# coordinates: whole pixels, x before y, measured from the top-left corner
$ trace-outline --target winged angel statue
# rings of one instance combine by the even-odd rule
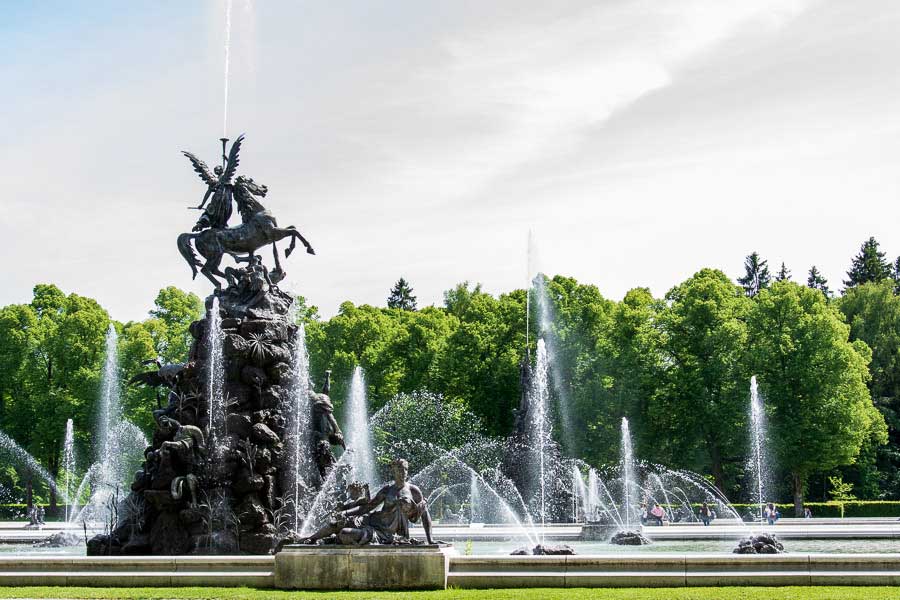
[[[272,243],[276,268],[280,269],[278,253],[275,243],[290,236],[291,242],[284,256],[290,256],[299,238],[309,254],[315,254],[313,248],[294,226],[279,228],[274,217],[257,199],[267,196],[267,186],[253,182],[252,178],[242,176],[234,177],[239,161],[239,155],[244,136],[240,135],[235,141],[226,157],[224,150],[227,139],[223,140],[223,166],[216,166],[211,172],[206,164],[190,152],[183,152],[208,188],[199,208],[205,210],[191,232],[179,235],[177,242],[179,251],[191,267],[194,279],[199,271],[213,283],[217,291],[223,289],[219,278],[227,281],[228,277],[219,269],[224,253],[230,254],[237,262],[249,262],[258,249]],[[233,204],[237,205],[242,221],[237,227],[227,227],[232,213]],[[202,263],[196,253],[206,259]]]

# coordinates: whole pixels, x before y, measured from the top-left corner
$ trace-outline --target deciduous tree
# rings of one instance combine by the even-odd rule
[[[813,473],[826,471],[854,462],[867,438],[874,436],[883,443],[886,437],[884,420],[872,403],[866,383],[871,352],[863,341],[849,342],[849,328],[836,308],[830,305],[818,291],[789,282],[778,282],[758,296],[750,312],[749,331],[752,367],[758,378],[770,413],[771,437],[775,463],[791,475],[796,515],[801,516],[807,479]]]

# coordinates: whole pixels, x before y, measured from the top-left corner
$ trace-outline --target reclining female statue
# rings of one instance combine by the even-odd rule
[[[337,534],[341,543],[346,545],[410,543],[409,522],[422,521],[427,543],[432,545],[431,521],[424,495],[417,486],[408,482],[408,462],[403,459],[396,459],[391,464],[395,482],[382,488],[366,506],[360,509],[364,516],[351,519],[352,525],[344,528]],[[381,504],[381,510],[369,512],[375,510]]]
[[[397,459],[391,463],[395,482],[385,486],[367,503],[361,504],[354,502],[354,507],[335,516],[335,520],[306,541],[312,542],[334,532],[339,523],[341,527],[336,533],[336,537],[340,544],[350,545],[411,543],[408,523],[422,521],[427,543],[433,545],[431,526],[431,519],[423,492],[415,485],[408,482],[408,462],[403,459]]]

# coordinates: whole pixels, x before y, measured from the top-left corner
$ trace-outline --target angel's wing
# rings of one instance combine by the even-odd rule
[[[207,165],[201,160],[191,153],[186,151],[181,152],[189,159],[192,164],[194,169],[199,175],[202,180],[209,186],[216,186],[218,182],[217,178],[211,173]]]
[[[237,169],[239,162],[239,153],[244,136],[242,133],[233,143],[230,150],[225,170],[222,176],[221,181],[225,183],[230,183]]]

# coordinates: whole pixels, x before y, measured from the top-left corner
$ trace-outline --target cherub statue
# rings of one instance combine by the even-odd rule
[[[361,526],[361,521],[357,520],[362,516],[362,508],[369,504],[371,498],[368,484],[360,482],[350,482],[347,487],[347,501],[337,506],[328,523],[317,531],[311,536],[300,542],[304,544],[313,544],[320,540],[335,536],[345,527]]]

